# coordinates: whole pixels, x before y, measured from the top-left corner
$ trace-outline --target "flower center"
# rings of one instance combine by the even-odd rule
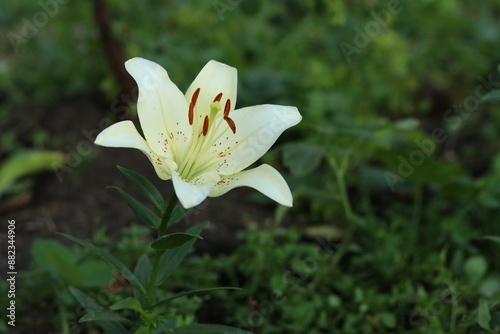
[[[208,171],[211,167],[215,166],[222,155],[211,149],[214,143],[218,142],[224,134],[221,124],[227,123],[233,134],[237,133],[235,123],[229,116],[231,108],[231,99],[226,99],[222,114],[221,101],[223,96],[222,92],[217,95],[209,106],[209,113],[203,117],[203,113],[195,118],[196,106],[200,92],[200,88],[197,88],[191,98],[188,111],[188,120],[190,125],[193,126],[193,134],[188,146],[188,148],[181,161],[177,161],[180,175],[185,179],[191,180]],[[207,110],[202,107],[197,110]]]

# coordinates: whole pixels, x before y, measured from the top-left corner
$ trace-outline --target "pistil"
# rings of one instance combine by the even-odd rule
[[[210,165],[212,160],[224,156],[217,152],[210,152],[209,147],[219,140],[223,133],[219,133],[219,127],[223,118],[233,133],[233,135],[236,131],[236,126],[234,122],[229,116],[231,109],[231,103],[230,99],[225,100],[223,114],[218,117],[217,116],[222,110],[220,102],[224,93],[221,92],[215,96],[214,100],[210,105],[210,110],[209,114],[204,116],[203,124],[200,130],[198,121],[194,126],[199,131],[194,131],[187,153],[181,161],[178,161],[180,174],[186,179],[190,180],[196,177]],[[189,124],[193,126],[195,119],[195,108],[200,92],[200,88],[197,88],[193,94],[189,104],[188,115]]]

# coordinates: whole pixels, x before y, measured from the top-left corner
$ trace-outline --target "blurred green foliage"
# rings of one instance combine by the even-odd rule
[[[0,199],[10,192],[18,191],[18,188],[22,188],[22,185],[18,184],[17,180],[28,175],[47,170],[51,170],[64,162],[64,155],[58,152],[42,151],[32,151],[14,155],[0,164]]]
[[[263,159],[290,171],[286,178],[294,192],[295,204],[291,211],[277,210],[274,224],[242,233],[242,246],[229,256],[211,259],[206,256],[191,259],[178,282],[185,290],[221,280],[245,288],[236,298],[219,295],[228,323],[254,329],[261,333],[446,333],[499,333],[500,264],[498,260],[499,244],[480,236],[499,236],[500,200],[500,104],[494,98],[478,104],[480,97],[500,87],[497,69],[500,57],[499,1],[439,0],[398,1],[394,11],[389,2],[371,0],[345,1],[309,0],[272,1],[268,0],[158,1],[108,1],[112,31],[122,44],[126,58],[140,56],[161,63],[183,91],[208,59],[215,59],[239,68],[238,107],[266,103],[297,105],[305,119],[298,126],[284,134],[275,150]],[[31,38],[25,36],[36,13],[47,12],[40,3],[26,0],[0,3],[0,30],[6,37],[0,41],[0,127],[24,102],[48,103],[80,91],[99,90],[112,100],[119,90],[100,45],[98,31],[93,19],[91,1],[72,1],[58,6],[45,25],[36,28]],[[314,269],[306,259],[316,254],[319,239],[333,249],[347,232],[338,181],[328,161],[345,161],[348,195],[358,225],[340,263],[321,286],[314,288],[315,277],[327,269],[334,254],[322,253]],[[8,130],[0,132],[3,147],[10,153],[22,148]],[[12,33],[25,38],[26,42],[15,44]],[[35,135],[31,143],[46,142],[43,135]],[[261,196],[251,198],[265,204]],[[128,246],[118,250],[127,255]],[[267,303],[275,293],[276,302]],[[311,227],[322,226],[312,234]]]

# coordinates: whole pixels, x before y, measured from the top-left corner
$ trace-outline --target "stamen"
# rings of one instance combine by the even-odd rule
[[[189,124],[191,125],[193,124],[194,116],[194,104],[191,102],[189,105],[189,114],[188,112]]]
[[[234,135],[236,131],[236,126],[233,120],[227,116],[224,116],[224,120],[227,122],[233,133]]]
[[[230,99],[226,100],[224,111],[224,117],[228,117],[229,115],[231,104],[230,100],[228,100]]]
[[[200,88],[197,88],[193,94],[192,97],[189,107],[189,112],[188,116],[189,120],[189,124],[192,125],[194,120],[194,108],[196,104],[200,92]]]
[[[193,104],[193,108],[195,106],[200,92],[200,88],[197,88],[193,94],[191,101],[191,103]]]
[[[213,102],[220,102],[220,101],[222,97],[223,93],[222,92],[220,93],[215,97]]]
[[[206,136],[208,131],[209,123],[209,117],[207,116],[205,116],[203,127],[203,135]]]

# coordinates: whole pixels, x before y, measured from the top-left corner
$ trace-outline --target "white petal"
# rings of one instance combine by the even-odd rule
[[[237,69],[228,65],[212,60],[210,60],[203,68],[192,83],[188,89],[185,96],[186,100],[190,102],[193,95],[197,88],[200,88],[199,96],[196,103],[195,112],[195,119],[201,122],[204,120],[205,115],[208,115],[210,110],[210,105],[219,93],[224,93],[220,102],[223,111],[227,99],[230,99],[231,109],[233,111],[236,104],[237,90]]]
[[[291,207],[293,202],[292,194],[286,182],[279,172],[272,167],[266,164],[264,164],[258,167],[232,175],[223,177],[217,184],[210,193],[209,196],[214,197],[220,196],[237,187],[245,186],[254,188],[275,201],[285,206]]]
[[[126,70],[133,76],[139,87],[139,95],[137,105],[139,118],[143,132],[149,145],[157,155],[164,156],[167,148],[166,140],[170,141],[170,146],[179,145],[178,150],[183,151],[188,142],[187,138],[191,138],[192,128],[189,124],[188,117],[188,105],[182,93],[170,79],[166,71],[160,65],[148,60],[141,58],[132,58],[125,63]]]
[[[166,166],[164,166],[163,159],[154,154],[142,136],[138,132],[132,122],[127,120],[116,123],[107,128],[100,133],[95,140],[95,144],[108,147],[113,147],[134,148],[143,152],[149,159],[153,165],[158,176],[164,180],[170,179],[170,175],[167,170]]]
[[[170,160],[167,165],[169,166],[176,195],[183,206],[186,209],[196,206],[205,200],[214,186],[220,179],[219,175],[215,173],[207,173],[189,181],[182,178],[178,172],[176,163]]]
[[[295,125],[301,121],[302,117],[296,107],[289,106],[269,105],[259,105],[235,110],[230,116],[233,120],[236,126],[236,132],[234,135],[229,128],[225,128],[224,133],[220,136],[220,140],[212,148],[221,150],[220,154],[224,155],[224,161],[219,168],[220,173],[226,175],[230,175],[240,171],[246,168],[267,152],[284,130]]]

